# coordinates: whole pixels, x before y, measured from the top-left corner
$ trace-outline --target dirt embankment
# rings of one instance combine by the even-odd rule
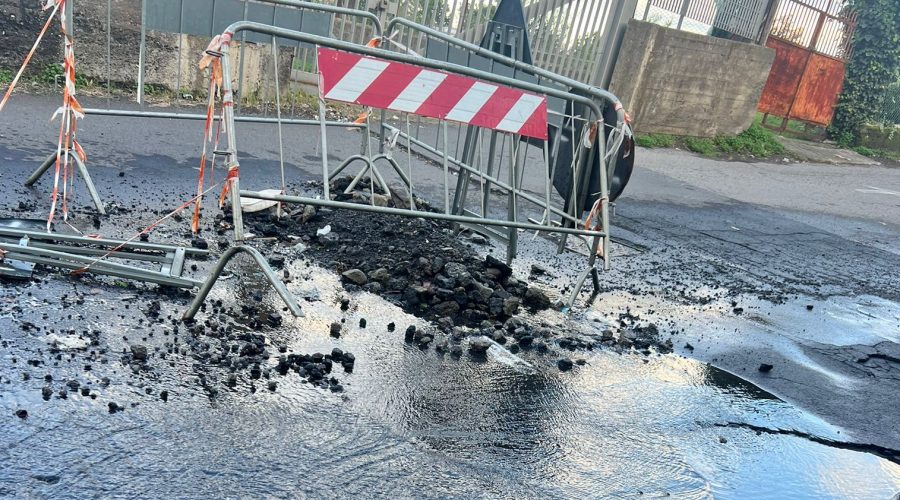
[[[42,12],[39,1],[34,0],[0,0],[0,68],[15,72],[21,65],[47,18],[49,12]],[[47,33],[37,50],[29,66],[29,70],[31,74],[41,71],[46,65],[56,62],[60,62],[62,50],[62,37],[58,23],[50,27]]]

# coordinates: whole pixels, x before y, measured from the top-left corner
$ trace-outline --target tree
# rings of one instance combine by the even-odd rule
[[[833,122],[828,131],[832,138],[842,145],[858,144],[860,128],[864,123],[876,120],[889,88],[900,78],[900,11],[895,0],[850,0],[850,6],[857,14],[857,26],[851,42],[852,51],[847,66],[843,90],[840,96]]]

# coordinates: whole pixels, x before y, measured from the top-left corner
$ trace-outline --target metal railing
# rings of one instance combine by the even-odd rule
[[[488,211],[473,215],[461,214],[450,208],[448,167],[449,153],[446,143],[447,132],[446,121],[439,125],[443,132],[445,146],[442,152],[444,171],[443,195],[446,201],[443,212],[416,210],[414,206],[404,209],[352,203],[330,199],[328,187],[332,174],[328,160],[328,151],[325,128],[322,126],[322,170],[324,196],[317,197],[268,194],[256,191],[241,190],[236,177],[232,189],[232,212],[236,239],[243,239],[242,215],[238,198],[243,197],[275,201],[444,220],[463,225],[494,226],[507,228],[512,235],[518,230],[534,231],[586,236],[592,239],[589,265],[579,277],[571,301],[575,297],[589,275],[597,287],[599,279],[594,263],[598,253],[603,255],[604,267],[609,267],[608,166],[607,143],[603,133],[596,136],[596,148],[585,147],[585,140],[578,140],[578,154],[598,154],[600,158],[600,188],[597,218],[592,227],[583,229],[571,224],[567,227],[552,224],[550,218],[552,211],[549,156],[542,174],[545,198],[540,199],[522,189],[518,181],[520,172],[519,147],[509,147],[510,182],[505,183],[497,176],[476,166],[466,170],[489,189],[498,188],[507,190],[508,196],[507,219],[498,218]],[[423,58],[403,52],[394,52],[257,23],[242,21],[229,26],[228,31],[236,36],[243,31],[291,39],[371,57],[449,72],[556,98],[584,106],[588,114],[582,118],[586,125],[604,127],[602,108],[593,98],[575,94],[567,89],[524,81],[442,61]],[[238,159],[233,122],[233,111],[229,103],[233,96],[233,88],[229,79],[224,79],[223,93],[228,147],[224,151],[226,164],[238,166]],[[532,201],[542,208],[546,216],[541,222],[519,220],[517,208],[520,200]],[[222,48],[221,59],[225,75],[230,72],[229,47],[226,43]],[[619,102],[613,95],[598,90],[594,92],[614,106]],[[410,178],[405,180],[413,200],[412,163],[410,166]],[[518,62],[519,69],[540,72],[544,71]],[[562,76],[546,73],[548,80],[565,80]],[[616,110],[621,121],[625,115],[618,106]],[[372,178],[378,174],[372,169]],[[517,137],[510,136],[515,142]]]
[[[832,0],[781,0],[773,18],[771,36],[824,55],[846,61],[850,57],[851,41],[856,23],[856,12],[850,9],[847,2]]]
[[[636,14],[642,20],[673,28],[707,35],[726,36],[754,42],[758,41],[765,22],[766,12],[771,0],[641,0],[644,4],[639,5]]]

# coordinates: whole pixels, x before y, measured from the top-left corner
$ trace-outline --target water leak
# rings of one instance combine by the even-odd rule
[[[40,382],[4,384],[0,412],[9,416],[19,407],[29,407],[28,419],[6,419],[0,434],[0,495],[5,496],[222,496],[499,496],[544,497],[671,496],[680,498],[813,497],[886,498],[900,490],[900,466],[871,454],[837,448],[806,439],[805,434],[841,442],[842,431],[734,376],[702,363],[674,355],[654,356],[597,351],[584,354],[585,365],[560,373],[553,358],[528,351],[516,355],[493,345],[485,356],[445,356],[403,342],[403,328],[420,322],[374,295],[356,294],[348,312],[333,307],[342,291],[331,273],[308,271],[302,282],[310,296],[322,298],[304,303],[306,318],[290,318],[268,337],[296,352],[327,352],[336,346],[357,356],[355,371],[342,377],[345,393],[335,394],[313,387],[292,373],[278,378],[274,393],[244,381],[210,401],[193,381],[189,362],[176,361],[154,373],[154,385],[171,388],[168,403],[146,394],[140,384],[115,379],[104,397],[140,403],[109,415],[104,400],[71,395],[68,400],[40,400]],[[216,286],[212,297],[240,303],[246,286]],[[341,339],[328,336],[328,324],[342,318],[346,321]],[[15,377],[8,350],[1,368],[5,382]],[[795,430],[797,435],[772,434],[758,429]],[[389,333],[387,323],[397,322],[397,330]],[[358,328],[360,317],[367,320],[366,328]]]

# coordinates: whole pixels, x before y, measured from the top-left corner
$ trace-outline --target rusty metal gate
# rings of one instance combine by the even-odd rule
[[[781,130],[785,129],[790,118],[814,125],[827,126],[831,122],[843,82],[846,62],[850,54],[850,43],[855,26],[856,14],[849,9],[843,0],[782,0],[774,17],[770,36],[765,45],[777,52],[758,106],[765,119],[770,115],[782,117]]]

